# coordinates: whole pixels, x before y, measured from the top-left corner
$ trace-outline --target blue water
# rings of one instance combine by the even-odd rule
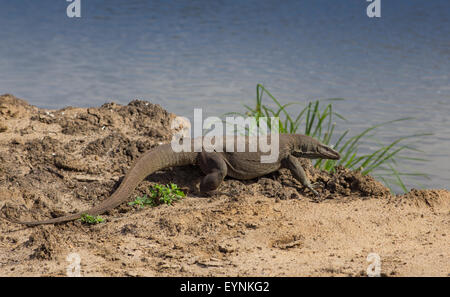
[[[412,144],[424,153],[406,152],[405,156],[429,158],[430,162],[402,161],[400,165],[408,171],[428,173],[431,179],[406,177],[409,186],[449,188],[450,168],[450,2],[445,0],[424,1],[420,0],[381,0],[381,18],[368,18],[366,14],[367,1],[361,0],[297,0],[271,1],[257,0],[197,1],[81,0],[81,18],[68,18],[66,12],[67,2],[63,0],[0,0],[0,93],[11,93],[39,107],[56,108],[67,106],[98,106],[109,100],[124,104],[135,98],[144,99],[159,104],[175,114],[192,117],[194,108],[203,108],[205,115],[220,115],[228,111],[241,111],[243,103],[253,105],[256,83],[262,83],[282,102],[341,97],[347,100],[335,103],[336,109],[348,119],[348,123],[340,123],[341,128],[349,128],[355,133],[373,124],[411,115],[415,120],[396,124],[381,130],[377,135],[384,144],[402,135],[429,132],[436,133]]]

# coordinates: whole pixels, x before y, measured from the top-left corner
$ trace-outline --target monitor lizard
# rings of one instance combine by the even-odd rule
[[[36,225],[60,223],[79,219],[83,214],[98,215],[116,207],[128,199],[131,192],[149,175],[159,170],[169,167],[191,165],[198,165],[201,171],[205,174],[200,183],[200,192],[209,192],[217,189],[226,176],[241,180],[252,179],[277,171],[281,168],[288,168],[297,180],[316,195],[318,194],[309,181],[297,157],[313,159],[318,158],[338,160],[340,156],[338,152],[309,136],[298,134],[279,134],[279,151],[278,158],[270,163],[262,163],[261,158],[264,154],[258,148],[256,152],[249,152],[249,137],[244,136],[246,145],[243,152],[237,151],[237,136],[234,137],[234,152],[227,152],[226,145],[226,137],[224,137],[222,153],[218,150],[210,152],[203,150],[199,153],[192,150],[188,152],[174,152],[170,144],[163,144],[144,153],[136,160],[127,173],[117,190],[107,199],[90,209],[76,213],[41,221],[20,221],[0,216],[11,222],[32,226]],[[186,139],[192,143],[190,148],[194,148],[194,139]]]

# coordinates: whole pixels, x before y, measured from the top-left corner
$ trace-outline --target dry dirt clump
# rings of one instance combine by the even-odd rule
[[[450,195],[449,191],[441,189],[442,190],[429,190],[411,189],[411,191],[405,194],[399,195],[396,197],[398,201],[411,205],[412,204],[419,207],[426,206],[433,208],[434,207],[439,207],[450,202]]]
[[[149,185],[176,183],[188,196],[172,206],[137,208],[124,203],[103,216],[106,223],[87,225],[79,221],[30,228],[0,220],[0,276],[27,275],[66,275],[68,254],[75,253],[81,257],[81,275],[212,276],[249,276],[366,275],[367,254],[377,252],[382,260],[382,275],[446,275],[450,272],[448,238],[449,191],[443,190],[414,190],[404,195],[391,195],[387,189],[372,177],[340,167],[332,174],[314,168],[309,160],[300,160],[312,183],[316,183],[320,200],[299,184],[286,168],[255,180],[240,181],[227,178],[214,195],[201,195],[197,189],[202,173],[194,166],[171,168],[152,174],[130,194],[130,199],[149,193]],[[147,150],[170,140],[172,133],[170,127],[175,116],[159,106],[145,101],[135,100],[125,106],[109,102],[97,108],[68,107],[58,110],[39,109],[11,95],[1,95],[0,100],[0,206],[4,215],[23,220],[35,220],[55,217],[89,208],[110,197],[135,159]]]

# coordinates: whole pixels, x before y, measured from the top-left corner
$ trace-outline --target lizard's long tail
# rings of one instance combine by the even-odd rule
[[[169,143],[160,146],[148,151],[138,158],[124,178],[118,189],[107,199],[96,206],[87,210],[73,214],[56,218],[40,221],[20,221],[0,216],[0,217],[14,223],[24,224],[29,226],[45,224],[51,224],[64,222],[79,219],[83,214],[94,215],[98,215],[114,208],[126,200],[130,194],[137,186],[141,181],[154,172],[169,167],[189,165],[195,163],[197,154],[193,152],[184,152],[174,153]]]

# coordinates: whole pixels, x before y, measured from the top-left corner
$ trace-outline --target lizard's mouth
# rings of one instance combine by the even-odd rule
[[[297,150],[293,152],[293,155],[297,157],[307,158],[314,159],[319,158],[336,160],[340,159],[340,154],[336,151],[324,145],[320,145],[315,148],[315,149],[311,150],[307,150],[301,151],[302,150]]]

